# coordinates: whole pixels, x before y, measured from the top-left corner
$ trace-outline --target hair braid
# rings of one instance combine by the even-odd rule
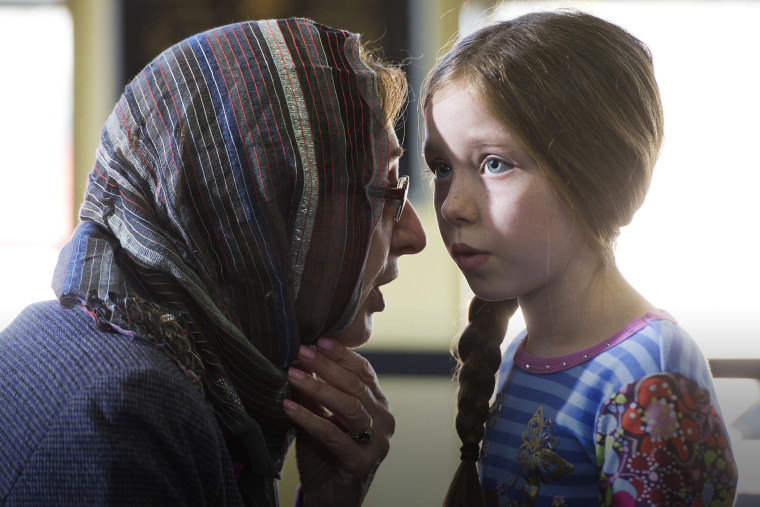
[[[462,450],[462,460],[453,478],[443,505],[447,507],[476,507],[484,505],[484,501],[476,466],[478,447],[483,437],[485,423],[488,416],[490,398],[495,385],[495,375],[500,364],[501,356],[500,346],[506,332],[508,320],[518,308],[517,299],[502,301],[486,301],[474,296],[470,304],[468,315],[469,323],[461,335],[452,353],[458,361],[457,372],[459,387],[457,399],[458,413],[456,419],[456,430],[463,444]]]

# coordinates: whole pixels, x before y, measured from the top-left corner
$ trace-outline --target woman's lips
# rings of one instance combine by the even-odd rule
[[[488,252],[481,251],[464,244],[453,244],[450,249],[450,253],[460,270],[465,271],[473,270],[483,265],[488,260],[489,256]]]
[[[370,310],[373,312],[382,312],[385,308],[386,304],[382,293],[379,286],[373,289],[372,294],[370,306]]]
[[[381,312],[385,309],[386,305],[385,299],[380,287],[389,284],[398,277],[398,270],[396,269],[386,276],[384,276],[380,282],[373,288],[368,297],[368,309],[372,312]]]

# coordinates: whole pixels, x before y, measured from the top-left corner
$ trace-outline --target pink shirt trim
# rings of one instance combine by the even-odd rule
[[[608,339],[584,350],[568,355],[550,358],[542,358],[531,355],[525,351],[524,346],[527,339],[527,334],[520,343],[514,355],[514,364],[521,369],[530,373],[541,374],[555,373],[569,369],[593,358],[624,341],[654,321],[659,320],[665,320],[676,323],[675,319],[665,311],[661,310],[655,312],[648,312],[642,317],[637,318],[630,322],[620,331]]]

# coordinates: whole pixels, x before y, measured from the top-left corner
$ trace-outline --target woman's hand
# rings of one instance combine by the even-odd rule
[[[376,470],[389,451],[391,437],[395,429],[395,420],[390,411],[390,405],[379,385],[376,374],[367,360],[334,340],[322,337],[315,348],[301,347],[298,367],[291,368],[287,374],[294,391],[294,401],[286,400],[284,404],[285,411],[294,423],[299,426],[296,442],[296,455],[304,507],[321,506],[351,507],[360,505],[365,497]]]

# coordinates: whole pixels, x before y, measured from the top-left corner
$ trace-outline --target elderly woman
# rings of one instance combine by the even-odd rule
[[[341,376],[324,375],[336,400],[330,428],[341,428],[345,440],[331,441],[327,456],[306,438],[301,461],[301,502],[328,505],[358,505],[387,449],[394,422],[369,365],[348,349],[369,339],[372,313],[384,309],[379,287],[398,276],[397,257],[421,251],[427,241],[418,216],[406,200],[407,179],[398,177],[399,144],[392,126],[407,96],[402,72],[374,61],[363,49],[356,35],[301,19],[239,23],[198,34],[164,51],[130,83],[106,123],[80,214],[82,221],[61,253],[52,284],[58,300],[30,305],[0,336],[0,504],[277,505],[276,482],[297,421],[306,410],[292,402],[287,372],[324,334]],[[358,381],[370,392],[349,403]],[[322,412],[312,399],[310,415]]]

